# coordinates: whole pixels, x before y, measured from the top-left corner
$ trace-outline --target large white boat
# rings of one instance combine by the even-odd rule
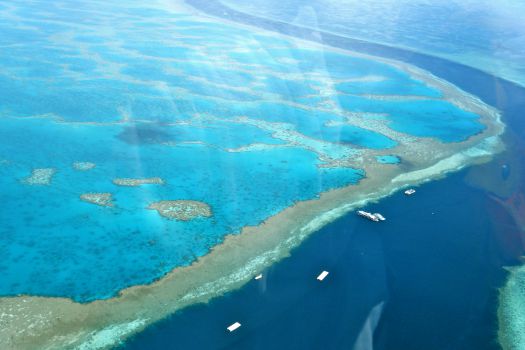
[[[227,328],[228,331],[231,332],[232,332],[239,328],[242,325],[238,322],[236,322],[234,323],[228,327]]]
[[[376,215],[369,212],[363,211],[364,210],[361,210],[357,211],[357,214],[370,220],[373,221],[377,222],[381,220],[376,216]]]
[[[324,280],[329,273],[328,271],[322,271],[321,274],[318,275],[317,280],[322,281]]]

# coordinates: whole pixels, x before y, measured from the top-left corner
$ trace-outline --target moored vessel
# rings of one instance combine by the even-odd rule
[[[238,322],[236,322],[234,323],[228,327],[227,328],[228,331],[231,332],[232,332],[239,328],[242,325]]]
[[[373,221],[377,222],[381,220],[376,216],[376,215],[369,212],[363,211],[364,210],[361,210],[357,211],[357,213],[358,215],[366,218],[372,221]]]

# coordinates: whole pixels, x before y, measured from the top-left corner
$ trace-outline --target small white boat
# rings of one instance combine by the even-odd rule
[[[239,328],[242,325],[238,322],[236,322],[234,323],[228,327],[227,328],[228,331],[231,332],[232,332]]]
[[[260,274],[258,275],[253,279],[257,280],[261,279],[263,276],[264,275]]]
[[[324,280],[329,273],[330,272],[324,271],[317,277],[317,280],[322,281]]]
[[[416,192],[416,190],[411,188],[412,189],[409,189],[405,191],[404,190],[404,194],[409,196],[412,195]]]

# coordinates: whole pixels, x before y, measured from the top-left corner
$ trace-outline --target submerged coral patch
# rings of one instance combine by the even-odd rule
[[[74,162],[73,165],[72,165],[75,170],[82,171],[87,171],[92,169],[96,167],[96,164],[91,162]]]
[[[111,193],[85,193],[81,195],[80,194],[80,199],[83,201],[101,206],[109,207],[113,207],[114,206],[113,202],[113,198]]]
[[[167,200],[153,203],[148,206],[148,209],[157,210],[160,215],[169,219],[174,219],[184,221],[188,221],[200,217],[212,217],[212,211],[209,205],[203,202],[191,200]]]
[[[113,184],[120,186],[134,187],[143,185],[148,184],[155,184],[162,185],[164,184],[164,180],[162,178],[158,177],[153,177],[149,178],[117,178],[113,180]]]
[[[56,172],[56,169],[52,168],[37,168],[32,170],[32,172],[30,176],[22,180],[23,184],[34,185],[50,185],[53,177]]]

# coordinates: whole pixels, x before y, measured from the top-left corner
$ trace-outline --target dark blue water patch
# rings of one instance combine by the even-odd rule
[[[124,127],[121,132],[117,135],[117,138],[131,145],[161,144],[168,142],[175,144],[189,142],[202,142],[208,145],[224,148],[236,148],[248,145],[254,143],[271,144],[275,145],[284,143],[284,141],[271,137],[270,133],[251,125],[208,121],[200,125],[163,125],[163,123],[151,124],[134,124]]]
[[[376,156],[376,158],[379,163],[386,164],[397,164],[401,162],[401,160],[398,156],[394,155],[384,155],[380,156]]]
[[[367,320],[380,323],[374,335],[365,336],[360,348],[391,349],[499,349],[495,342],[495,311],[496,289],[492,287],[501,283],[504,274],[501,269],[502,260],[487,215],[479,215],[486,212],[486,194],[468,187],[463,183],[464,172],[445,180],[420,187],[416,197],[407,197],[400,193],[368,208],[383,213],[387,218],[386,222],[377,224],[363,219],[352,213],[322,229],[293,251],[292,256],[267,269],[262,280],[250,282],[240,290],[232,292],[205,305],[192,306],[153,326],[123,345],[121,349],[163,349],[174,344],[183,349],[291,349],[334,349],[353,348]],[[238,320],[243,326],[233,333],[226,332],[226,327]],[[322,283],[314,279],[323,269],[331,272]],[[374,321],[370,311],[382,303],[383,307]],[[451,195],[443,196],[444,189]]]
[[[175,141],[175,135],[169,131],[167,127],[163,128],[157,125],[143,124],[135,124],[130,126],[125,126],[122,130],[116,137],[126,143],[133,145],[158,144],[166,142]]]

